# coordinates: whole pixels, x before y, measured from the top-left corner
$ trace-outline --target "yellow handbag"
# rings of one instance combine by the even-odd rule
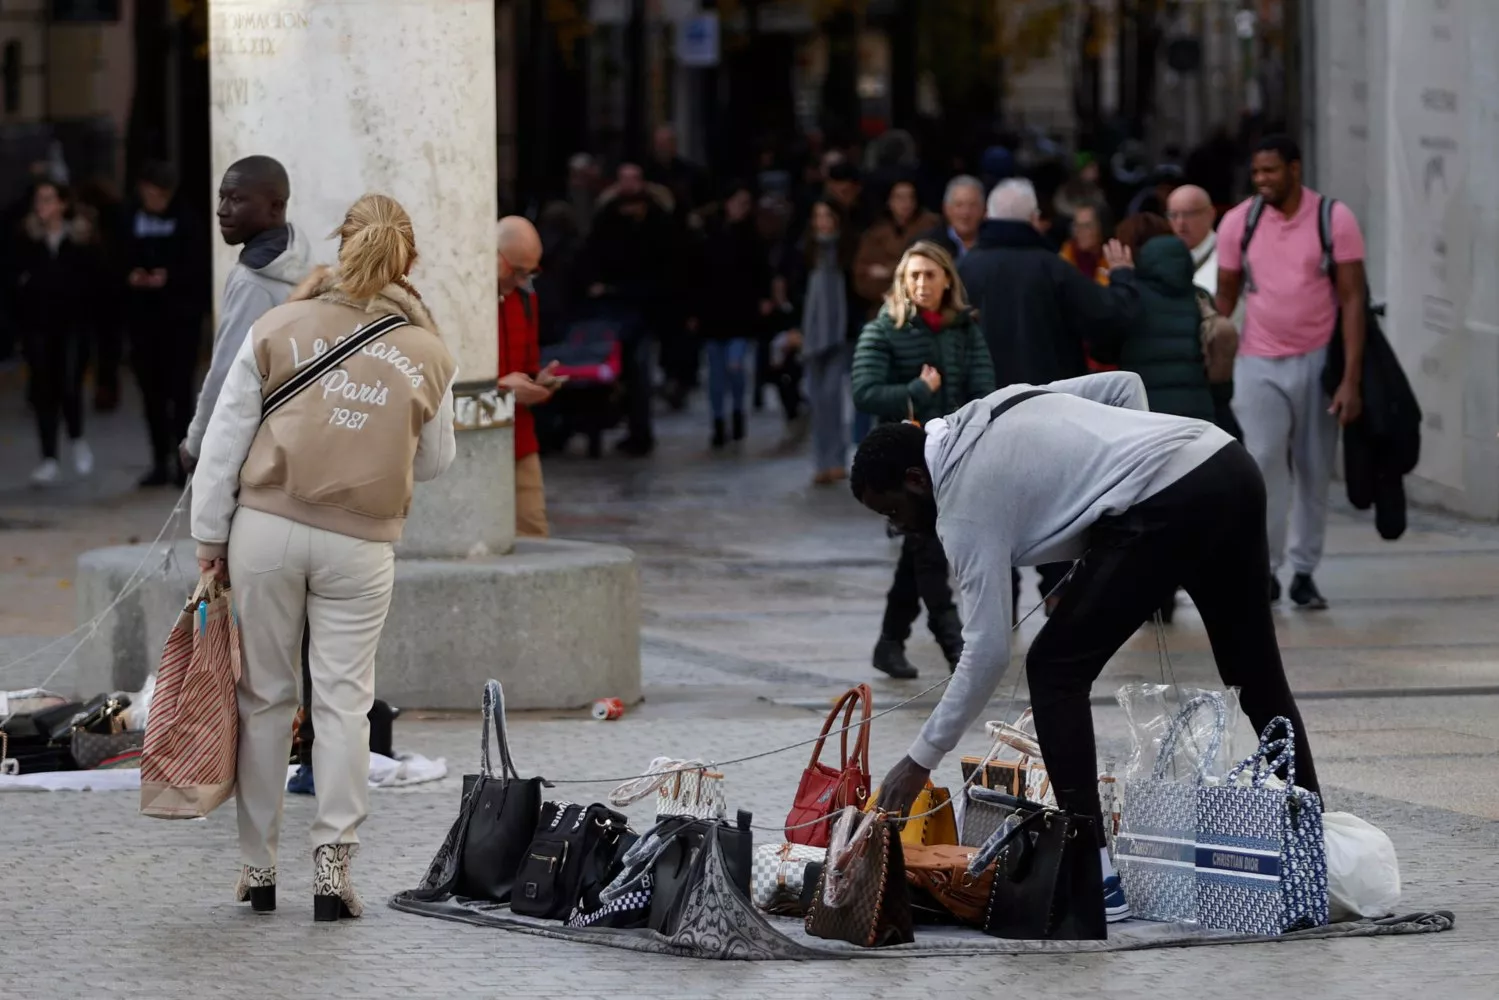
[[[929,781],[910,807],[909,815],[921,818],[904,821],[899,838],[904,845],[919,846],[958,845],[959,839],[955,813],[948,788],[936,787]],[[869,798],[864,812],[876,811],[879,789],[876,788]]]

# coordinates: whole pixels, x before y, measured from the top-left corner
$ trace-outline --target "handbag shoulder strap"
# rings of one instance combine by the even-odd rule
[[[497,680],[491,679],[485,685],[483,699],[483,726],[481,750],[481,774],[485,777],[494,777],[490,753],[490,731],[493,724],[501,757],[501,778],[521,779],[512,760],[508,742],[502,685]]]
[[[392,313],[356,329],[354,333],[334,345],[264,398],[261,418],[262,422],[304,390],[317,382],[326,374],[363,348],[385,334],[408,324],[407,319]]]

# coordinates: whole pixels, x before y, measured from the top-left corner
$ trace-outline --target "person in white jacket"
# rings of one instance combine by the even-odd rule
[[[360,915],[363,905],[349,878],[349,861],[368,810],[369,712],[373,702],[375,656],[389,608],[394,580],[394,553],[411,501],[413,481],[436,478],[455,457],[452,387],[457,366],[407,276],[418,258],[410,218],[395,200],[375,194],[356,201],[341,226],[338,268],[309,278],[288,302],[259,317],[232,361],[207,431],[193,486],[192,525],[201,571],[232,580],[241,634],[240,735],[236,792],[242,868],[235,896],[261,911],[275,908],[276,856],[293,722],[299,702],[300,652],[306,629],[315,726],[314,912],[318,921]],[[366,341],[339,346],[362,333]]]

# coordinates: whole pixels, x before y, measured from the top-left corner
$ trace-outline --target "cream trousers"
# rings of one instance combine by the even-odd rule
[[[228,549],[229,572],[241,630],[243,661],[238,693],[240,720],[237,797],[239,837],[243,864],[259,867],[275,866],[295,713],[300,703],[300,654],[304,622],[310,638],[311,709],[317,738],[312,747],[317,802],[311,845],[357,843],[357,829],[368,815],[369,728],[367,716],[374,699],[374,659],[390,603],[394,574],[394,547],[320,530],[274,515],[240,507],[233,520]]]

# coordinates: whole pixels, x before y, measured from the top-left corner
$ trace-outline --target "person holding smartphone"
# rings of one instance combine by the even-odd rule
[[[497,382],[514,393],[516,404],[514,421],[516,530],[520,537],[545,537],[549,535],[538,440],[530,407],[545,404],[564,380],[555,374],[556,362],[541,367],[539,340],[539,308],[531,280],[539,273],[543,249],[539,233],[529,221],[519,216],[506,216],[497,223],[498,289],[500,298],[498,340],[499,371],[506,372]]]

